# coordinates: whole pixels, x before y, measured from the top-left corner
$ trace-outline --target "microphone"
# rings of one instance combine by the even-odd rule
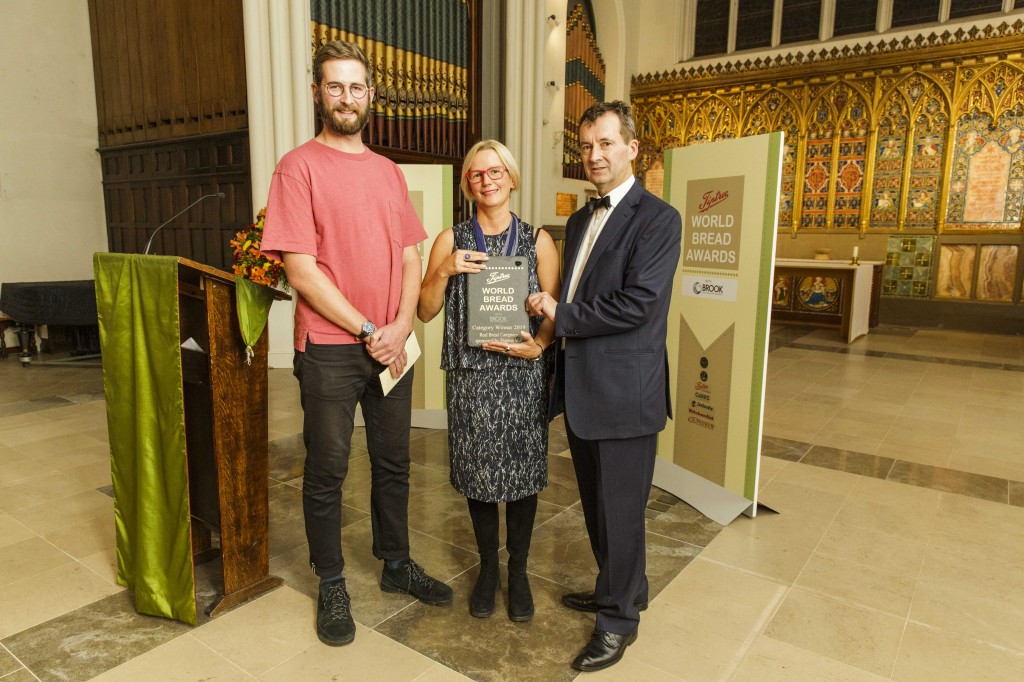
[[[153,231],[143,251],[143,255],[148,255],[154,238],[159,231],[196,205],[208,198],[215,197],[222,199],[226,198],[225,192],[217,192],[217,193],[205,195],[201,197],[160,225]]]

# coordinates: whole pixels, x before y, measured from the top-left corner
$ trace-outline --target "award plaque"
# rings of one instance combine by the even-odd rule
[[[468,345],[480,346],[489,341],[512,343],[523,341],[520,331],[529,331],[529,317],[524,306],[529,293],[527,266],[529,260],[524,256],[491,256],[486,263],[486,268],[481,272],[467,275],[468,305]]]

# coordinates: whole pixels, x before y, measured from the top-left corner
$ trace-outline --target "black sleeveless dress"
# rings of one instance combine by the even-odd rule
[[[465,274],[449,278],[445,294],[445,332],[442,348],[442,369],[446,370],[446,381],[451,484],[460,493],[470,498],[486,502],[504,502],[518,500],[540,491],[547,486],[547,387],[551,364],[549,351],[537,361],[507,356],[467,345],[467,307]],[[521,222],[515,255],[528,258],[529,288],[532,293],[540,290],[536,269],[537,262],[534,231],[530,225]],[[467,221],[453,227],[455,249],[476,249],[471,221]],[[506,243],[507,230],[497,235],[484,235],[488,253],[496,256]],[[544,318],[536,317],[530,319],[530,331],[534,336]]]

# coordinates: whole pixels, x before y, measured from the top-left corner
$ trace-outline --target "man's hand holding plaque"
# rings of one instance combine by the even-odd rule
[[[523,341],[513,343],[490,341],[483,344],[482,348],[489,351],[502,353],[512,357],[520,357],[532,360],[536,360],[540,358],[543,353],[544,349],[527,331],[520,332]]]

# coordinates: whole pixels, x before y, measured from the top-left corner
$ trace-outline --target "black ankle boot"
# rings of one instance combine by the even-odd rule
[[[521,500],[507,503],[506,508],[507,536],[507,548],[509,552],[508,576],[508,618],[514,622],[527,622],[534,616],[534,605],[526,569],[537,505],[537,495],[532,495]]]
[[[514,569],[510,562],[508,580],[508,595],[509,599],[508,610],[508,618],[514,622],[527,622],[534,616],[534,604],[525,566],[519,569]]]
[[[480,572],[470,599],[470,612],[473,617],[485,618],[491,615],[494,611],[496,591],[500,588],[499,566],[497,552],[490,556],[481,556]]]

